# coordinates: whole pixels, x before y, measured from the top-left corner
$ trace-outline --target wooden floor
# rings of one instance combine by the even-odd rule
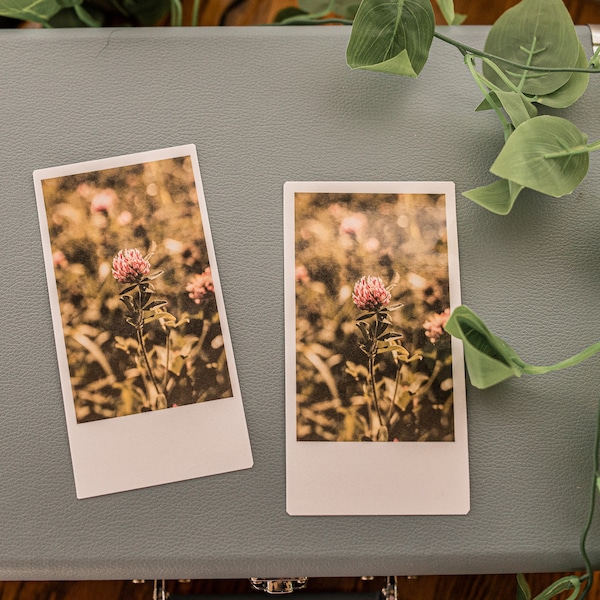
[[[130,581],[13,582],[0,582],[0,600],[153,600],[153,582],[134,583]],[[515,575],[497,575],[451,576],[428,576],[414,579],[398,578],[398,600],[506,600],[515,598],[516,590]],[[200,24],[206,26],[242,26],[272,22],[280,9],[295,4],[295,0],[204,0],[201,5]],[[195,580],[189,582],[167,581],[166,588],[172,594],[181,595],[234,594],[253,593],[257,598],[266,597],[252,591],[248,580]],[[298,592],[294,597],[321,592],[359,592],[380,591],[385,579],[378,577],[371,581],[364,581],[359,578],[315,578],[309,580],[306,591]],[[456,11],[469,15],[466,24],[491,24],[505,10],[515,4],[517,0],[455,0]],[[600,23],[600,0],[564,0],[574,20],[578,24]],[[529,574],[527,578],[535,596],[563,573]],[[600,571],[587,599],[600,600]],[[184,2],[185,16],[190,22],[191,2]]]
[[[0,600],[153,600],[153,582],[134,583],[130,581],[85,581],[55,582],[0,582]],[[426,576],[413,579],[398,578],[398,600],[513,600],[516,595],[516,580],[514,575],[478,575],[474,576]],[[227,594],[251,594],[259,600],[270,598],[266,594],[252,590],[247,580],[196,580],[188,582],[166,581],[167,592],[180,598]],[[293,594],[290,598],[299,600],[314,593],[379,592],[385,583],[384,578],[378,577],[371,581],[364,581],[359,578],[321,578],[309,579],[307,589]],[[549,585],[561,574],[537,574],[527,576],[532,592],[536,594]],[[597,600],[600,596],[600,573],[588,597],[588,600]],[[567,599],[566,594],[559,598]]]

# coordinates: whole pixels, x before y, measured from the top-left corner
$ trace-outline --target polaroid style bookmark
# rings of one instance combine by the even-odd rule
[[[195,146],[189,145],[34,171],[34,179],[61,383],[77,496],[85,498],[252,467],[252,456],[213,246]]]

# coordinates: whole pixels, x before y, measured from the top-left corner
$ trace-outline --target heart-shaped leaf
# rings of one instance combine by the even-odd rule
[[[363,0],[355,18],[346,54],[347,62],[351,68],[379,71],[413,77],[418,75],[426,63],[433,38],[435,27],[433,10],[429,0]]]
[[[589,164],[589,155],[585,148],[588,138],[576,126],[564,118],[545,115],[532,118],[521,125],[511,135],[490,169],[493,174],[554,197],[559,197],[572,192],[586,175]]]
[[[522,0],[520,3],[504,12],[491,28],[484,48],[486,52],[520,64],[537,67],[559,67],[570,68],[576,65],[579,54],[579,40],[569,13],[562,0]],[[544,95],[552,93],[567,83],[571,75],[567,72],[543,73],[520,69],[498,61],[497,64],[522,92],[532,95]],[[484,64],[483,71],[487,78],[502,89],[508,89],[506,85],[492,68]]]

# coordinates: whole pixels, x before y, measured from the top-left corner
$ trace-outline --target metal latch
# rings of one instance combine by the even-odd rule
[[[269,594],[288,594],[305,587],[308,579],[307,577],[302,577],[298,578],[282,578],[276,579],[254,578],[250,578],[250,581],[253,588],[259,591],[263,591]]]

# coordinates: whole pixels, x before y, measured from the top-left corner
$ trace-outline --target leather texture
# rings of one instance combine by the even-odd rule
[[[1,31],[0,260],[1,285],[0,374],[0,579],[77,579],[271,577],[562,571],[582,567],[577,545],[587,510],[598,383],[598,356],[567,371],[507,382],[487,391],[468,390],[472,511],[466,516],[412,517],[288,517],[285,510],[282,185],[287,180],[453,180],[459,192],[492,181],[488,168],[502,143],[501,127],[493,114],[473,112],[481,99],[458,51],[435,40],[428,65],[417,80],[349,70],[345,63],[348,27],[253,28],[21,31]],[[75,497],[32,180],[33,169],[184,144],[196,143],[255,462],[249,470],[79,501]],[[463,300],[528,361],[551,364],[598,340],[600,189],[598,156],[592,155],[589,175],[577,191],[562,200],[524,192],[509,217],[497,217],[458,195],[458,219]],[[594,140],[600,139],[600,79],[595,77],[585,97],[567,111],[570,118]],[[444,30],[473,46],[484,47],[485,26]],[[589,545],[595,564],[600,564],[600,529],[593,527]],[[578,29],[587,53],[592,54],[589,28]]]

